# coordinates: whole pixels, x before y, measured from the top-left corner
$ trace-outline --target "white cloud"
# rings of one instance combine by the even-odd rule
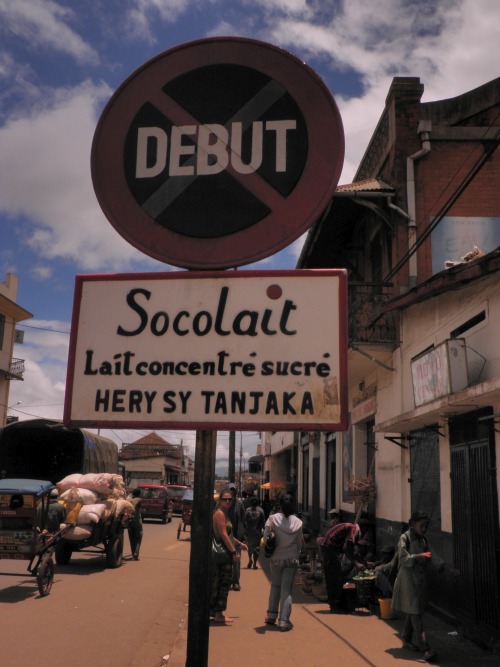
[[[0,206],[10,217],[25,216],[31,220],[32,226],[25,239],[26,243],[44,259],[64,258],[84,270],[116,270],[130,266],[134,262],[144,262],[144,256],[120,237],[101,212],[92,187],[90,171],[90,150],[97,119],[96,109],[111,92],[107,86],[85,82],[75,88],[47,92],[48,102],[42,107],[35,105],[34,110],[9,120],[0,131],[0,169],[3,175],[0,185]]]
[[[364,90],[360,96],[348,98],[336,97],[343,120],[346,137],[346,157],[340,183],[350,182],[357,168],[384,107],[385,99],[394,76],[419,76],[426,87],[422,101],[452,97],[484,83],[498,76],[498,64],[491,54],[496,52],[500,22],[500,12],[496,0],[448,0],[438,3],[429,0],[411,4],[401,0],[380,0],[375,5],[369,0],[339,3],[328,22],[318,20],[324,15],[325,4],[316,4],[316,14],[308,20],[299,11],[295,16],[284,10],[281,16],[274,14],[268,27],[272,41],[305,55],[305,60],[319,58],[324,63],[326,58],[330,59],[332,69],[354,71],[360,76]],[[268,0],[268,6],[276,9],[281,2]]]
[[[37,280],[46,280],[52,277],[53,273],[53,269],[51,266],[38,264],[38,265],[32,267],[31,271],[31,275]]]
[[[152,43],[156,43],[157,39],[154,35],[154,29],[155,23],[159,20],[169,23],[175,22],[189,7],[193,3],[192,0],[157,0],[134,0],[131,7],[127,12],[127,19],[126,23],[128,32],[133,37],[146,39]]]
[[[97,52],[66,24],[74,17],[73,10],[50,0],[0,0],[0,15],[4,30],[7,30],[26,41],[33,48],[44,48],[49,49],[72,56],[78,63],[97,63],[99,59]]]

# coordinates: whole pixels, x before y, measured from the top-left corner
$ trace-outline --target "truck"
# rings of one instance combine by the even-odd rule
[[[118,446],[112,440],[79,428],[66,428],[61,421],[48,419],[34,419],[13,423],[0,430],[0,478],[41,479],[51,481],[54,485],[69,474],[78,473],[94,473],[103,472],[118,473]]]
[[[34,419],[13,423],[0,430],[0,478],[41,479],[56,484],[69,475],[76,473],[119,473],[118,446],[112,440],[79,428],[66,428],[61,421],[48,419]],[[91,548],[96,552],[105,555],[107,567],[116,568],[121,566],[126,520],[121,512],[110,516],[93,524],[92,531],[86,540],[72,540],[65,537],[58,541],[55,551],[56,562],[61,565],[69,563],[73,552]]]

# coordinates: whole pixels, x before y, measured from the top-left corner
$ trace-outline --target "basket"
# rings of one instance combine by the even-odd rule
[[[381,619],[386,620],[392,620],[395,616],[394,612],[392,609],[392,598],[379,598],[378,600],[380,608],[380,615]]]

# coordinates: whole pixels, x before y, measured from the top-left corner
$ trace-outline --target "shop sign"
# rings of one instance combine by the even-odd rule
[[[343,430],[347,425],[347,381],[346,274],[344,270],[295,271],[134,274],[77,277],[70,350],[64,422],[74,426],[125,428],[137,426],[155,428],[260,430],[272,425],[273,430]]]
[[[377,400],[376,396],[375,396],[359,404],[351,410],[351,422],[354,424],[366,419],[371,416],[375,414],[377,406]]]
[[[417,407],[441,397],[461,390],[468,386],[468,373],[465,343],[465,339],[449,339],[411,361],[411,369],[415,406]]]
[[[209,38],[180,45],[155,57],[132,74],[117,90],[102,113],[94,137],[91,162],[93,184],[101,208],[113,226],[129,243],[158,260],[189,269],[219,269],[247,264],[275,253],[297,239],[320,217],[334,193],[343,166],[344,140],[342,121],[334,99],[322,80],[298,58],[272,45],[246,38]]]

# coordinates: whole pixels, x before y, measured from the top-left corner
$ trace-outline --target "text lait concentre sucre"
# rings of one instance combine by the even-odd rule
[[[129,291],[126,297],[127,306],[137,315],[135,322],[127,325],[119,324],[116,331],[119,336],[132,338],[148,332],[157,337],[193,335],[200,338],[208,335],[250,337],[283,335],[289,337],[298,335],[293,316],[298,306],[287,298],[276,311],[272,308],[257,310],[243,309],[229,316],[226,311],[231,288],[222,286],[216,309],[193,311],[186,310],[170,313],[165,310],[148,309],[152,293],[146,289],[136,288]],[[110,359],[100,359],[92,348],[85,351],[84,376],[238,376],[242,378],[277,376],[329,378],[330,374],[329,353],[324,353],[321,360],[257,360],[257,352],[250,352],[246,360],[234,360],[226,350],[219,350],[214,358],[187,360],[152,359],[129,350],[117,353]],[[254,414],[263,411],[267,414],[314,414],[313,400],[310,391],[207,391],[199,391],[205,414],[229,413]],[[163,400],[163,413],[171,414],[178,411],[185,415],[193,392],[167,390],[163,392],[122,389],[97,389],[94,409],[98,412],[112,412],[151,413],[158,400]]]

